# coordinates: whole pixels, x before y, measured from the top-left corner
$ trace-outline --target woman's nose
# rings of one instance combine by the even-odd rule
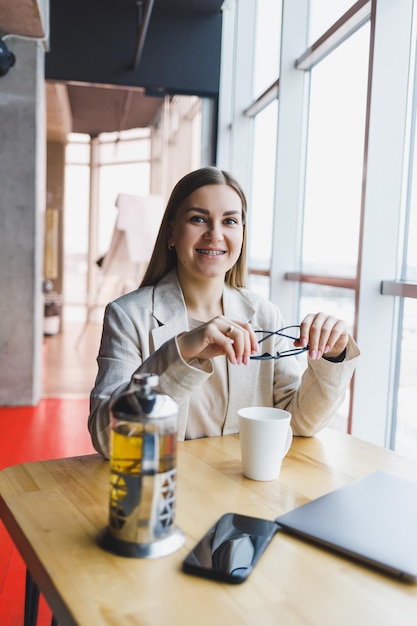
[[[223,236],[223,231],[221,227],[221,225],[214,224],[210,226],[209,227],[205,234],[205,238],[206,238],[212,241],[218,241],[223,239],[224,235]]]

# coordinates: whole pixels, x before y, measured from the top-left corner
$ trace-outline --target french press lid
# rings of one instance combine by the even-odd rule
[[[171,397],[160,393],[155,389],[159,383],[159,375],[152,373],[143,373],[139,374],[134,374],[129,387],[112,401],[110,408],[113,415],[116,419],[133,420],[154,419],[158,419],[170,416],[174,414],[178,411],[178,406]]]

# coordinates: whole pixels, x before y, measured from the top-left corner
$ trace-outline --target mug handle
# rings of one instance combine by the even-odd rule
[[[285,445],[283,456],[284,457],[286,456],[290,448],[293,438],[293,433],[292,429],[290,425],[288,425],[288,429],[287,438]]]

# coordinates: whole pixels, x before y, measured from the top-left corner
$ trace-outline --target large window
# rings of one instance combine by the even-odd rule
[[[410,171],[410,177],[409,184],[410,194],[408,198],[408,205],[406,210],[405,229],[406,227],[405,240],[404,263],[404,280],[417,282],[417,247],[416,243],[417,227],[417,79],[414,88],[414,99],[411,129],[412,143],[411,141]]]
[[[301,319],[311,312],[326,311],[337,317],[346,321],[349,327],[350,332],[353,334],[355,314],[355,295],[353,290],[316,284],[302,283],[300,287],[299,317]],[[339,430],[347,432],[349,427],[350,396],[350,390],[348,390],[344,403],[332,420],[331,425]]]
[[[150,170],[150,133],[148,129],[137,129],[118,133],[101,135],[97,146],[96,160],[92,166],[92,145],[88,136],[82,135],[71,135],[66,154],[66,181],[65,236],[64,315],[66,321],[81,321],[85,320],[87,301],[98,303],[96,294],[88,294],[88,253],[92,235],[96,241],[94,245],[96,256],[95,261],[99,262],[109,249],[117,215],[116,199],[119,193],[145,195],[149,193]],[[91,167],[97,167],[98,185],[98,209],[95,222],[96,226],[94,233],[89,233]],[[103,296],[108,300],[121,294],[109,288]],[[97,314],[97,319],[101,321],[101,310],[91,312]],[[94,284],[93,290],[98,292],[98,284]]]
[[[399,280],[393,281],[391,287],[397,294],[399,314],[398,331],[399,335],[397,364],[398,362],[398,382],[394,391],[394,399],[396,403],[394,410],[395,418],[391,435],[391,445],[400,453],[415,458],[417,450],[417,415],[416,411],[417,401],[417,248],[415,244],[417,232],[417,82],[414,74],[414,99],[410,121],[410,142],[409,175],[406,185],[404,216],[401,238],[404,242],[403,249],[403,260]],[[414,33],[414,46],[416,44]]]
[[[109,247],[117,215],[116,201],[119,193],[144,196],[150,193],[150,129],[133,129],[122,134],[116,133],[103,133],[100,137],[100,195],[98,225],[99,230],[98,237],[98,251],[100,255],[105,254]]]
[[[250,122],[250,131],[252,148],[248,165],[251,173],[246,185],[249,193],[249,231],[248,244],[249,286],[268,297],[270,293],[270,281],[269,276],[272,252],[272,229],[275,188],[276,147],[278,104],[276,97],[277,92],[280,62],[280,45],[282,2],[278,0],[264,0],[256,3],[253,33],[253,54],[254,58],[252,88],[252,102],[247,103],[246,115]]]
[[[254,53],[253,96],[255,99],[266,90],[279,76],[280,52],[280,41],[282,0],[263,0],[256,3],[256,26],[254,46]]]
[[[305,190],[303,250],[302,255],[302,271],[308,273],[328,274],[355,277],[357,268],[361,207],[367,87],[369,47],[369,25],[362,28],[312,69],[311,73],[306,183]]]
[[[415,459],[417,450],[417,415],[416,411],[417,401],[417,299],[409,299],[405,298],[402,321],[401,344],[400,348],[401,360],[400,358],[396,420],[396,427],[394,433],[393,447],[400,453]]]
[[[65,188],[66,192],[64,218],[64,252],[65,256],[64,269],[65,267],[63,286],[65,305],[63,309],[64,321],[83,321],[85,316],[85,310],[87,287],[87,259],[88,241],[89,199],[88,195],[90,171],[89,165],[90,159],[90,146],[89,137],[84,135],[72,135],[66,151]]]
[[[328,30],[345,12],[349,10],[353,3],[352,0],[312,0],[309,4],[309,20],[308,24],[309,32],[309,42],[310,44],[314,42]]]
[[[261,274],[260,272],[269,272],[271,261],[272,239],[272,230],[270,226],[273,220],[273,213],[275,182],[275,162],[277,115],[278,111],[277,102],[274,101],[254,118],[253,166],[252,175],[252,190],[249,211],[249,266],[251,271],[250,280],[251,287],[256,288],[267,296],[269,295],[269,277]]]
[[[269,22],[262,38],[259,34],[266,2],[256,1],[256,21],[247,3],[236,0],[226,4],[234,10],[238,6],[239,28],[245,20],[245,46],[256,62],[240,67],[240,57],[234,57],[229,73],[236,94],[251,84],[253,102],[239,101],[223,126],[228,132],[218,138],[221,148],[223,139],[232,145],[219,152],[230,160],[219,165],[244,173],[242,182],[252,190],[254,231],[250,245],[250,264],[269,283],[271,299],[279,304],[285,318],[292,321],[313,310],[324,310],[346,320],[362,352],[351,390],[332,425],[415,458],[417,451],[417,343],[417,255],[414,236],[417,232],[417,176],[413,142],[417,115],[411,111],[417,24],[417,2],[408,0],[308,0],[280,3],[279,18],[269,6],[270,22],[276,19],[277,33]],[[249,110],[253,141],[248,151],[247,129],[242,120]],[[266,293],[267,289],[255,275],[250,286]],[[272,215],[261,197],[269,198],[275,186]],[[276,124],[265,121],[273,110],[277,113]],[[267,237],[261,235],[270,229],[272,245]],[[280,49],[277,55],[275,45],[279,39]]]

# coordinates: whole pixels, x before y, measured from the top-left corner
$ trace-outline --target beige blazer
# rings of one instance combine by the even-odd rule
[[[119,298],[107,306],[104,319],[102,340],[98,357],[98,374],[90,398],[89,429],[95,449],[105,456],[109,456],[109,406],[111,399],[127,388],[134,372],[151,372],[160,375],[160,391],[173,397],[179,405],[178,439],[184,439],[189,415],[189,396],[208,380],[213,370],[211,360],[187,363],[180,356],[175,337],[188,328],[187,311],[175,269],[154,286],[138,289]],[[238,420],[229,418],[236,415],[238,409],[245,406],[276,406],[292,412],[292,426],[295,435],[312,436],[322,428],[340,407],[359,355],[359,351],[354,341],[350,338],[345,360],[339,364],[325,360],[309,361],[305,372],[295,357],[264,361],[251,360],[249,366],[228,365],[229,399],[227,409],[226,421],[236,425]],[[224,315],[233,320],[251,323],[255,330],[277,330],[285,325],[278,307],[261,296],[246,289],[233,289],[225,285],[223,299]],[[272,353],[283,348],[283,339],[276,336],[262,344],[262,350]],[[229,432],[238,432],[233,425]]]

